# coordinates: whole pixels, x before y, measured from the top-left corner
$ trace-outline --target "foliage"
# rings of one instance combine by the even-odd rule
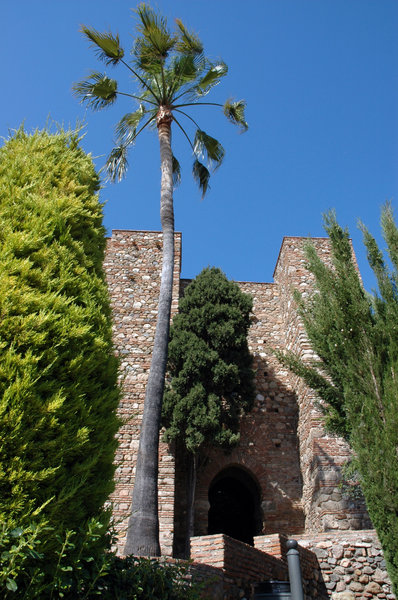
[[[171,564],[154,560],[132,557],[120,558],[109,552],[92,552],[103,536],[103,524],[92,519],[87,528],[78,533],[69,530],[65,532],[64,537],[57,536],[57,544],[51,551],[43,545],[42,538],[43,534],[54,533],[52,528],[31,524],[23,528],[18,527],[12,530],[3,525],[0,531],[0,593],[3,600],[55,600],[61,598],[65,600],[87,600],[99,598],[103,600],[199,600],[199,588],[191,580],[188,574],[189,565],[182,563]],[[83,541],[77,550],[75,540],[82,537]],[[55,564],[55,568],[48,567]]]
[[[210,60],[203,54],[203,46],[196,34],[189,32],[180,20],[176,18],[176,29],[172,33],[168,28],[166,19],[157,14],[148,4],[140,3],[135,11],[138,17],[137,29],[139,34],[134,41],[128,61],[117,34],[99,32],[87,26],[82,26],[81,31],[90,42],[100,60],[111,66],[122,64],[130,71],[137,85],[138,92],[134,94],[119,90],[117,81],[100,72],[94,72],[86,79],[74,84],[73,89],[75,96],[94,110],[100,110],[113,104],[119,96],[126,96],[137,102],[137,109],[133,112],[125,114],[116,125],[116,143],[107,160],[107,169],[111,180],[119,180],[125,176],[128,164],[127,156],[129,147],[133,146],[138,135],[149,126],[156,126],[165,114],[177,125],[189,143],[194,157],[192,173],[204,195],[209,187],[210,171],[216,169],[222,162],[225,152],[221,144],[214,138],[206,133],[184,110],[193,106],[220,106],[228,120],[244,131],[248,128],[244,115],[245,101],[228,100],[223,104],[204,101],[205,97],[227,75],[228,67],[222,60]],[[175,182],[179,179],[180,171],[178,160],[173,156],[173,167]],[[196,128],[193,137],[183,124],[184,120]]]
[[[41,529],[42,538],[55,545],[56,536],[64,537],[65,530],[84,528],[89,518],[99,517],[108,522],[102,507],[113,487],[115,436],[119,423],[115,413],[119,397],[117,385],[117,361],[113,354],[109,300],[102,266],[105,244],[101,205],[98,200],[99,181],[91,159],[79,146],[78,133],[60,131],[56,136],[44,131],[29,135],[21,129],[0,149],[0,522],[15,527],[35,520],[40,527],[45,521],[52,529]]]
[[[339,226],[333,214],[326,215],[325,228],[330,238],[333,265],[329,267],[321,261],[312,245],[307,246],[308,270],[315,275],[315,293],[309,298],[297,297],[300,314],[313,349],[319,358],[313,365],[304,364],[296,355],[279,355],[280,359],[304,379],[309,386],[316,390],[323,401],[328,426],[348,440],[356,454],[355,463],[370,516],[379,536],[394,587],[398,589],[398,473],[397,455],[398,441],[398,259],[398,230],[394,221],[391,207],[387,205],[383,208],[381,221],[384,238],[387,244],[391,268],[386,262],[375,240],[366,228],[361,224],[370,265],[375,273],[379,291],[369,296],[363,289],[360,277],[352,256],[352,250],[347,231]]]
[[[76,599],[90,598],[102,594],[98,581],[110,571],[110,555],[104,552],[105,527],[102,522],[91,519],[85,527],[76,532],[69,530],[65,531],[62,538],[51,526],[32,523],[24,527],[8,528],[3,524],[0,533],[0,549],[1,553],[0,574],[0,591],[4,600],[15,599],[44,600],[56,598]],[[54,543],[50,549],[46,541],[50,534],[54,536]]]
[[[247,129],[244,113],[245,101],[228,101],[223,104],[203,101],[205,97],[226,75],[227,67],[222,60],[211,61],[204,55],[202,43],[196,35],[188,31],[178,18],[174,32],[169,29],[165,18],[155,12],[148,4],[140,3],[135,11],[138,18],[136,36],[128,59],[117,34],[99,32],[83,25],[81,31],[93,47],[99,59],[109,66],[122,65],[129,70],[136,85],[133,93],[120,90],[117,81],[104,73],[94,72],[86,79],[74,85],[74,94],[95,111],[112,105],[119,96],[134,100],[137,104],[136,111],[125,114],[116,125],[116,143],[107,160],[107,170],[111,181],[119,180],[125,175],[128,164],[128,152],[140,133],[148,127],[157,127],[160,150],[161,182],[160,212],[162,231],[162,270],[154,344],[146,388],[135,474],[131,515],[127,531],[125,553],[152,556],[160,554],[157,494],[159,433],[166,367],[173,285],[174,249],[174,222],[173,187],[179,182],[181,171],[177,158],[173,155],[171,141],[172,124],[176,125],[190,145],[193,155],[193,175],[204,195],[209,188],[210,171],[221,165],[225,152],[221,144],[201,128],[196,119],[186,112],[193,106],[220,106],[229,121],[239,126],[242,131]],[[194,128],[193,136],[186,127],[185,123]]]
[[[200,586],[193,581],[189,574],[189,565],[185,563],[175,563],[161,562],[155,559],[132,557],[119,558],[113,555],[109,574],[99,581],[99,586],[103,588],[101,599],[110,600],[200,600]]]
[[[205,445],[215,445],[226,448],[235,445],[239,440],[239,417],[251,409],[254,399],[252,360],[247,343],[247,335],[250,324],[250,314],[252,307],[252,298],[242,292],[237,284],[229,281],[218,268],[206,268],[188,286],[179,303],[179,312],[174,318],[170,333],[169,354],[169,369],[170,381],[164,397],[163,410],[163,423],[166,427],[165,434],[166,441],[179,440],[188,452],[195,454]]]

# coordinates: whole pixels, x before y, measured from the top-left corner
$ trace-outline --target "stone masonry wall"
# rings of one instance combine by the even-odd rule
[[[311,281],[305,268],[302,238],[284,238],[274,275],[274,283],[240,283],[241,290],[252,295],[254,304],[249,339],[256,375],[256,401],[252,412],[242,419],[240,445],[230,453],[210,450],[198,475],[195,503],[195,535],[206,535],[209,505],[208,494],[212,481],[226,468],[240,469],[249,476],[258,491],[260,516],[257,534],[283,533],[296,536],[307,531],[356,529],[369,526],[363,506],[347,502],[342,496],[338,486],[341,466],[349,455],[349,449],[342,440],[326,434],[322,427],[321,414],[309,390],[278,363],[273,353],[274,348],[285,348],[297,351],[304,357],[312,354],[296,312],[292,295],[293,286],[304,293],[310,289]],[[108,240],[105,266],[112,304],[116,350],[121,359],[121,379],[124,391],[119,413],[125,423],[120,431],[117,458],[116,489],[112,497],[116,525],[119,531],[119,552],[123,549],[130,507],[140,423],[154,337],[161,268],[162,236],[160,232],[117,231]],[[184,531],[186,518],[183,502],[186,486],[184,464],[175,463],[173,450],[161,443],[159,457],[159,498],[161,547],[164,554],[173,554],[173,533]],[[181,235],[177,233],[172,312],[176,313],[179,296],[188,282],[180,279]],[[325,261],[330,259],[328,240],[319,238],[313,241]]]
[[[302,497],[303,507],[306,517],[305,531],[323,531],[331,529],[361,529],[371,526],[364,504],[344,498],[339,487],[342,466],[350,456],[349,446],[339,437],[325,433],[322,423],[322,413],[316,402],[313,392],[306,387],[300,379],[286,371],[285,377],[290,386],[296,390],[299,408],[298,434],[300,449],[301,470],[303,479],[303,493]],[[298,316],[293,296],[293,288],[305,296],[311,290],[313,278],[305,268],[306,261],[304,251],[305,238],[284,238],[274,274],[274,280],[280,291],[281,300],[280,304],[285,336],[280,347],[298,354],[304,359],[313,359],[314,355],[307,339],[304,328]],[[329,265],[331,261],[329,240],[324,238],[312,238],[311,240],[323,262]]]
[[[280,318],[279,307],[279,292],[274,284],[248,283],[239,283],[241,290],[252,295],[254,305],[252,322],[248,341],[254,360],[253,366],[256,374],[256,396],[255,405],[251,413],[243,418],[241,424],[241,440],[238,447],[229,452],[214,450],[208,452],[206,464],[198,474],[195,508],[195,535],[205,535],[207,531],[207,515],[209,508],[208,493],[212,480],[226,468],[239,467],[251,476],[259,489],[261,501],[261,530],[257,531],[295,533],[304,531],[304,516],[301,504],[301,480],[298,450],[297,429],[298,412],[295,392],[279,376],[280,367],[269,349],[283,339],[283,325]]]
[[[108,242],[104,265],[110,294],[113,313],[114,337],[116,351],[121,360],[120,379],[123,386],[123,396],[119,409],[119,414],[124,423],[119,432],[119,448],[117,454],[116,488],[111,498],[113,505],[114,519],[118,533],[118,550],[123,553],[127,525],[131,507],[131,495],[134,482],[134,473],[146,384],[151,358],[155,330],[162,258],[162,234],[158,232],[115,230]],[[165,444],[161,444],[159,455],[159,512],[161,549],[166,554],[171,554],[174,519],[174,458]],[[177,233],[175,237],[175,263],[172,314],[176,312],[178,306],[181,251],[181,235]]]
[[[395,599],[386,570],[378,538],[373,530],[363,531],[336,531],[319,534],[308,534],[297,536],[304,595],[304,600],[333,600],[345,591],[347,599],[358,600],[368,599],[389,600]],[[217,600],[237,600],[243,597],[249,598],[254,582],[274,580],[288,581],[286,536],[275,534],[255,537],[255,548],[223,535],[216,535],[191,538],[191,555],[194,567],[200,564],[206,565],[218,570],[219,576],[214,578],[215,573],[208,574],[209,579],[213,577],[214,585],[210,583],[205,597]]]
[[[315,535],[307,534],[298,537],[300,546],[313,552],[317,557],[325,585],[332,597],[338,597],[338,593],[345,592],[350,592],[353,598],[359,599],[374,598],[391,600],[395,598],[387,572],[379,540],[374,530],[365,530],[361,531],[334,531]]]

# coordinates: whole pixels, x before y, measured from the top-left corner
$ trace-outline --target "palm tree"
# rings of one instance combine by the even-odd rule
[[[208,188],[210,172],[220,165],[224,156],[224,149],[220,143],[201,129],[194,118],[188,115],[184,108],[208,105],[221,106],[227,118],[243,130],[248,129],[244,116],[245,101],[227,101],[224,105],[203,101],[207,94],[227,74],[227,65],[221,61],[212,62],[204,56],[202,44],[196,35],[188,31],[180,20],[176,20],[176,32],[170,32],[165,18],[159,16],[148,5],[141,3],[136,10],[138,17],[138,34],[131,50],[131,60],[127,60],[118,35],[103,33],[82,25],[81,31],[93,45],[99,58],[108,65],[122,64],[134,77],[137,87],[136,94],[119,91],[117,81],[102,73],[94,72],[86,79],[72,86],[75,95],[93,109],[98,110],[113,104],[118,96],[126,96],[138,104],[138,109],[124,115],[116,126],[117,141],[109,156],[106,166],[111,181],[120,180],[125,174],[127,166],[127,152],[142,131],[152,125],[157,127],[160,147],[161,173],[160,217],[163,236],[163,258],[157,320],[153,351],[145,398],[133,494],[132,511],[129,523],[125,553],[152,556],[160,555],[157,488],[159,431],[167,358],[173,279],[174,253],[174,231],[173,186],[178,182],[180,173],[179,164],[171,150],[171,124],[175,124],[188,141],[194,155],[193,174],[204,196]],[[196,130],[193,141],[181,122],[185,118]]]

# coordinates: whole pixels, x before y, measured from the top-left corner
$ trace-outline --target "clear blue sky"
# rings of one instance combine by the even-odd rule
[[[283,236],[323,235],[321,214],[335,207],[340,223],[349,227],[366,285],[372,285],[356,223],[359,217],[378,235],[380,207],[388,199],[398,208],[398,0],[159,0],[154,4],[172,23],[176,16],[201,36],[207,56],[222,57],[229,66],[229,75],[215,91],[214,98],[223,102],[227,97],[246,98],[249,131],[241,136],[217,109],[197,109],[196,115],[203,129],[224,143],[227,153],[224,163],[212,178],[210,192],[203,202],[191,176],[190,148],[175,130],[174,151],[183,166],[183,183],[175,192],[176,229],[183,232],[183,277],[193,277],[206,265],[221,267],[231,279],[270,281]],[[96,113],[89,112],[71,96],[71,83],[83,78],[90,70],[105,70],[79,32],[79,23],[119,33],[123,45],[129,49],[134,31],[133,2],[123,0],[3,0],[0,5],[2,70],[0,105],[0,135],[5,137],[24,120],[26,129],[42,128],[48,119],[74,126],[78,120],[86,122],[84,148],[92,153],[99,168],[112,147],[113,124],[132,107],[128,101],[120,100],[110,109]],[[130,155],[130,169],[126,181],[116,185],[108,184],[102,191],[107,229],[159,229],[159,153],[155,132],[144,133]],[[107,67],[108,75],[124,78],[125,86],[130,85],[120,68]]]

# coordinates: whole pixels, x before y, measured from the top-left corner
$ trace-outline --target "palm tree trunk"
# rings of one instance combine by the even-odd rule
[[[127,532],[125,554],[133,554],[141,556],[160,556],[158,508],[158,454],[160,422],[167,360],[173,281],[174,259],[174,223],[171,137],[171,113],[168,107],[160,107],[157,121],[160,146],[161,170],[161,203],[160,212],[163,237],[163,258],[157,320],[151,364],[147,384],[141,428],[133,494],[132,509]]]
[[[197,466],[198,458],[196,454],[190,454],[190,463],[188,489],[188,528],[188,532],[187,546],[188,552],[187,556],[190,557],[190,539],[194,534],[194,506],[196,490],[197,472]]]

